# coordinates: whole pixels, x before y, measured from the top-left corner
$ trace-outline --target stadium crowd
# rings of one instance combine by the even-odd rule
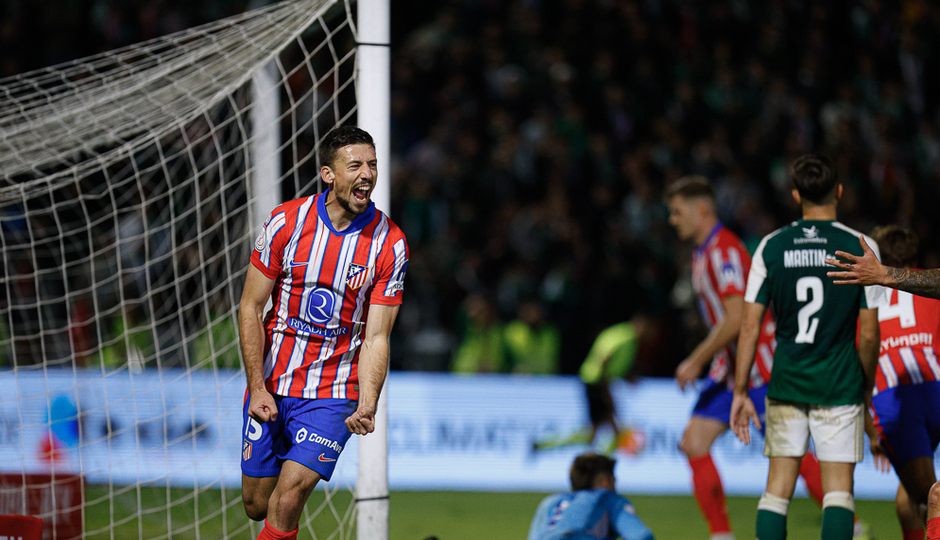
[[[924,0],[809,2],[783,0],[686,2],[677,0],[485,0],[477,2],[396,0],[392,6],[392,163],[387,168],[393,192],[392,216],[408,236],[411,254],[405,301],[393,339],[392,367],[398,369],[575,373],[598,331],[642,311],[657,320],[657,331],[641,352],[637,367],[641,374],[671,376],[679,360],[703,333],[688,279],[689,246],[675,239],[661,195],[670,181],[687,174],[704,174],[717,186],[719,218],[750,243],[799,215],[789,196],[787,168],[795,157],[814,150],[834,157],[847,190],[839,212],[843,222],[863,232],[886,222],[911,226],[921,238],[927,267],[940,266],[937,238],[940,215],[932,209],[940,195],[940,73],[937,69],[939,8]],[[244,1],[192,2],[166,0],[137,3],[89,0],[51,10],[36,2],[8,2],[0,6],[0,77],[151,38],[242,10]]]

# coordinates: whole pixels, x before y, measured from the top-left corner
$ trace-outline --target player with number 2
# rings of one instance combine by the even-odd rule
[[[802,208],[802,219],[763,238],[754,255],[745,293],[745,313],[738,344],[735,389],[731,413],[732,429],[743,442],[750,443],[749,422],[761,425],[748,393],[749,377],[765,311],[771,306],[777,322],[776,333],[777,344],[766,400],[766,429],[764,454],[770,457],[767,487],[758,504],[756,534],[762,540],[786,539],[786,519],[802,456],[807,452],[811,436],[822,472],[823,498],[822,540],[851,539],[854,519],[853,479],[855,464],[861,461],[865,418],[871,398],[879,346],[878,307],[885,302],[882,287],[836,287],[828,277],[826,259],[836,251],[859,252],[859,233],[837,221],[837,204],[843,192],[831,160],[822,155],[805,155],[796,160],[791,169],[793,196]]]

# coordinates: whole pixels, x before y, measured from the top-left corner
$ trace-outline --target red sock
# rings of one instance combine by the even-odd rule
[[[924,535],[925,533],[924,529],[902,529],[902,540],[924,540]]]
[[[926,532],[927,536],[927,540],[940,540],[940,517],[935,517],[928,520]]]
[[[819,462],[814,454],[806,453],[801,462],[799,474],[803,477],[808,491],[810,495],[821,508],[824,495],[821,483],[821,475]]]
[[[719,474],[709,453],[705,455],[689,459],[689,463],[692,469],[692,473],[695,497],[702,513],[708,523],[710,534],[726,533],[731,531],[726,501]]]
[[[265,520],[263,528],[256,540],[296,540],[298,532],[298,529],[288,532],[283,532],[278,530],[271,526],[267,520]]]

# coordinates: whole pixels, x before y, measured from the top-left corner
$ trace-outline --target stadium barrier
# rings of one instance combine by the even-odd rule
[[[184,486],[219,484],[237,488],[240,482],[241,413],[245,389],[243,375],[230,370],[121,372],[102,375],[100,371],[1,372],[0,383],[0,397],[0,472],[10,474],[79,474],[87,483],[144,484],[153,479]],[[393,372],[389,379],[389,481],[392,490],[554,491],[567,488],[567,469],[574,455],[589,449],[584,444],[534,451],[534,442],[571,433],[588,424],[583,385],[575,376],[463,375],[438,373]],[[682,393],[671,379],[644,379],[636,383],[616,382],[611,388],[621,424],[630,434],[616,451],[618,488],[627,493],[668,494],[691,493],[688,464],[677,447],[696,396],[694,392]],[[729,432],[719,438],[712,452],[729,494],[758,495],[763,491],[767,467],[759,435],[755,444],[744,446]],[[869,454],[856,471],[856,495],[861,498],[892,499],[897,487],[896,475],[876,472]],[[357,437],[352,438],[341,458],[333,481],[355,482],[357,461]],[[599,433],[598,447],[610,440],[610,433]]]

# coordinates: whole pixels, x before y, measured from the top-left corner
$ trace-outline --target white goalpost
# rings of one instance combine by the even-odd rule
[[[359,84],[357,88],[359,125],[373,136],[376,147],[377,159],[387,170],[390,166],[390,56],[389,52],[390,32],[390,0],[360,0],[358,18],[360,40],[359,59]],[[359,464],[356,494],[357,498],[359,540],[388,540],[389,499],[387,453],[388,449],[388,425],[387,378],[379,400],[376,415],[376,427],[373,433],[361,439],[359,443]],[[373,194],[377,207],[388,214],[390,196],[389,175],[385,174],[383,182],[377,184]]]
[[[235,313],[255,234],[269,211],[282,200],[321,191],[315,152],[320,138],[335,125],[355,122],[375,136],[381,177],[373,196],[381,210],[389,211],[389,0],[285,0],[230,18],[121,49],[0,80],[0,514],[25,514],[43,517],[45,538],[254,538],[261,527],[246,518],[240,498],[241,409],[245,388]],[[312,494],[301,524],[301,538],[388,538],[387,411],[384,391],[376,433],[360,438],[342,455],[335,479]]]

